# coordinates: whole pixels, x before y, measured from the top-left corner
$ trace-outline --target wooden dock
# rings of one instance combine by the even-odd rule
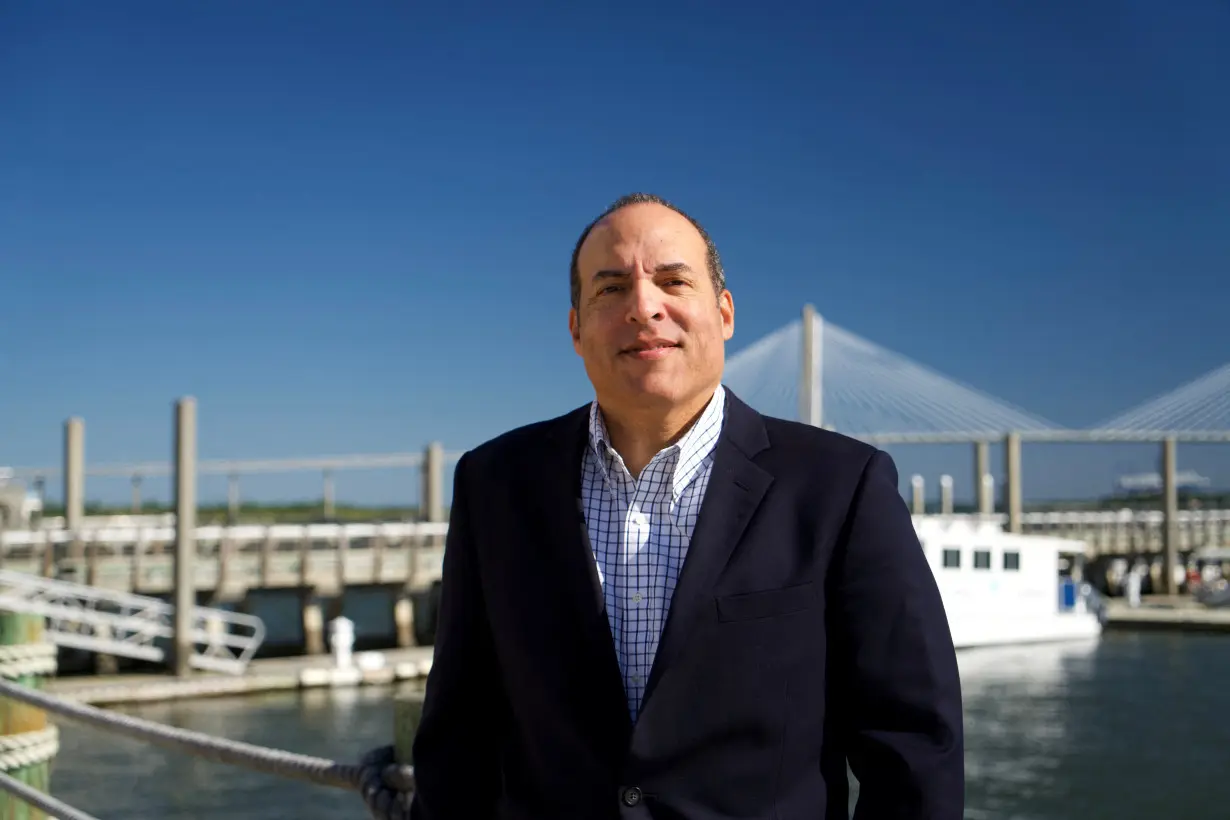
[[[1130,630],[1161,630],[1195,632],[1230,632],[1230,609],[1210,609],[1199,604],[1189,596],[1160,596],[1144,596],[1139,607],[1133,608],[1123,599],[1112,599],[1108,605],[1107,629]]]
[[[45,688],[49,693],[96,705],[114,705],[314,688],[384,685],[424,679],[431,667],[433,647],[415,647],[356,653],[354,666],[342,670],[336,667],[331,656],[321,655],[260,659],[252,661],[244,675],[200,673],[182,677],[154,673],[105,676],[78,676],[50,679]],[[364,669],[366,662],[376,662],[380,663]]]

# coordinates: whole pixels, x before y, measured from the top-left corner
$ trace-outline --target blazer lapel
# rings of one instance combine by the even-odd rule
[[[546,582],[569,600],[568,605],[574,613],[583,644],[591,652],[600,674],[600,682],[622,707],[618,711],[626,718],[628,714],[615,646],[605,611],[603,591],[588,535],[581,500],[582,471],[584,450],[588,445],[588,404],[562,418],[549,438],[543,456],[546,469],[541,471],[541,514],[545,525],[546,547],[559,569],[559,577]]]
[[[547,467],[541,472],[542,508],[541,513],[546,524],[547,541],[562,574],[562,588],[585,623],[604,617],[602,588],[588,540],[583,512],[580,505],[582,460],[587,440],[588,408],[581,408],[562,418],[553,432],[543,455]]]
[[[713,586],[726,564],[773,480],[770,474],[754,463],[753,456],[770,446],[762,417],[728,391],[725,426],[718,443],[710,479],[646,686],[643,702],[647,703],[661,677],[681,650],[700,610],[708,603]]]

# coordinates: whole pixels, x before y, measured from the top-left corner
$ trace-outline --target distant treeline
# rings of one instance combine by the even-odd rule
[[[327,522],[416,521],[419,517],[418,505],[394,506],[365,506],[349,504],[334,504],[333,516],[326,518],[323,501],[313,501],[278,503],[244,503],[239,506],[235,520],[231,519],[227,504],[202,504],[197,507],[198,524],[207,526],[233,523],[250,524]],[[90,516],[127,515],[133,512],[130,505],[110,505],[92,502],[85,505],[85,515]],[[171,505],[147,501],[141,505],[140,515],[156,515],[175,511]],[[47,504],[44,515],[50,517],[64,515],[63,505]]]

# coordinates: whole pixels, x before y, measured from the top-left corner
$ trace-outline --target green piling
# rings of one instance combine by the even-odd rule
[[[45,711],[0,695],[0,770],[9,776],[45,794],[50,794],[50,772],[55,743],[48,738],[51,725]],[[44,618],[40,615],[0,611],[0,674],[16,684],[39,690],[43,688],[43,681],[54,672],[54,653],[44,642]],[[0,820],[45,820],[45,813],[0,789]],[[27,758],[24,765],[13,761],[14,756]]]

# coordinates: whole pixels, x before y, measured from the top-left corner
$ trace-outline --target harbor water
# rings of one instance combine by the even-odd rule
[[[1085,820],[1096,817],[1136,820],[1177,817],[1187,820],[1224,820],[1230,813],[1223,784],[1230,767],[1230,727],[1225,706],[1225,686],[1230,677],[1230,638],[1224,636],[1110,633],[1091,643],[971,650],[960,653],[966,712],[968,790],[966,817],[975,820]],[[52,777],[53,794],[105,820],[241,818],[360,818],[366,816],[358,795],[279,779],[197,759],[67,723]],[[370,748],[391,742],[391,690],[371,688],[278,694],[145,705],[123,710],[162,722],[248,742],[349,761]]]

